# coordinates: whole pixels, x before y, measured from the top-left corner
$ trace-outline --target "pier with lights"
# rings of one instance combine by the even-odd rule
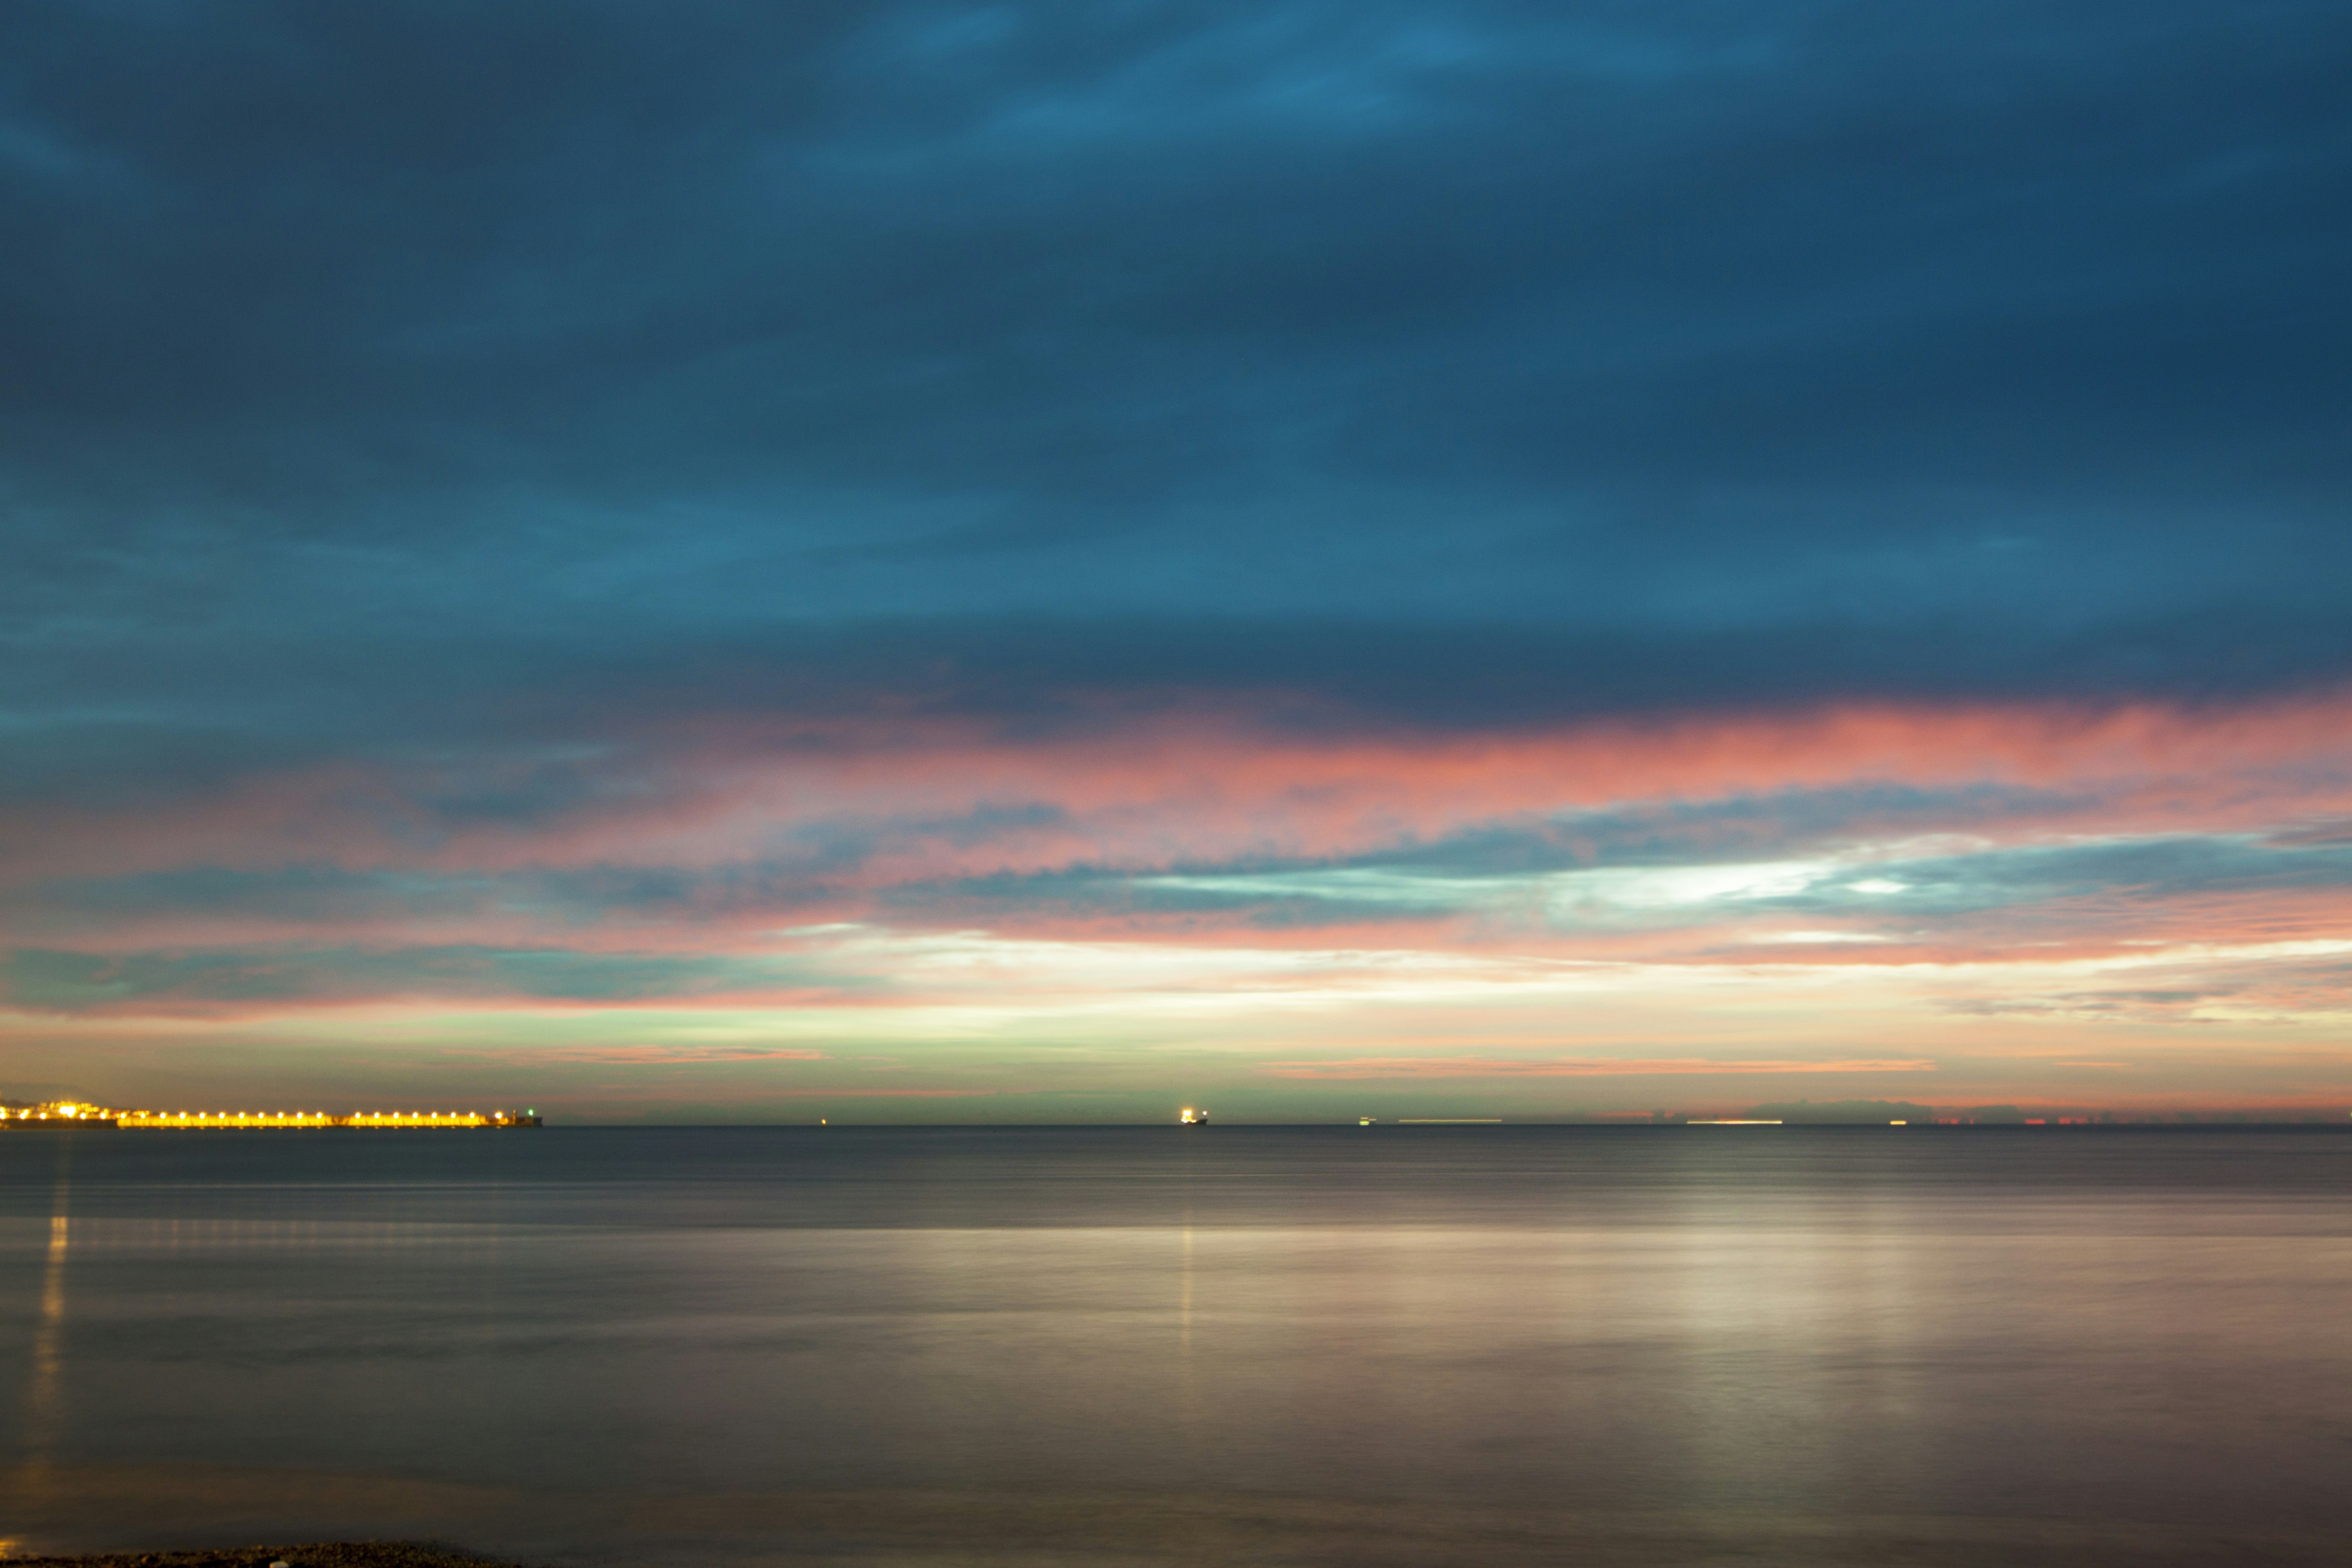
[[[0,1127],[18,1129],[89,1127],[209,1130],[256,1130],[331,1127],[373,1129],[413,1128],[440,1129],[539,1127],[542,1121],[535,1111],[390,1111],[331,1112],[164,1111],[111,1108],[83,1102],[50,1102],[31,1105],[0,1105]]]

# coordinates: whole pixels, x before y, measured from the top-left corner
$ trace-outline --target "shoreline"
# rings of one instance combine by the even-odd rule
[[[508,1560],[483,1556],[447,1543],[425,1541],[362,1540],[139,1552],[112,1552],[21,1557],[0,1556],[6,1568],[269,1568],[280,1563],[288,1568],[519,1568]]]
[[[1597,1568],[2208,1568],[2218,1562],[2307,1568],[2343,1562],[2343,1540],[2327,1535],[2203,1531],[2146,1522],[1973,1518],[1893,1519],[1866,1516],[1740,1521],[1669,1516],[1561,1519],[1530,1530],[1531,1521],[1440,1517],[1386,1531],[1346,1506],[1264,1499],[1255,1517],[1180,1507],[1164,1511],[1143,1529],[1097,1509],[1024,1509],[1018,1500],[976,1509],[888,1509],[881,1518],[773,1521],[768,1528],[693,1541],[624,1533],[588,1558],[595,1563],[805,1565],[814,1568],[1194,1568],[1243,1563],[1271,1568],[1433,1568],[1472,1560],[1503,1568],[1555,1568],[1564,1561]],[[522,1568],[519,1558],[487,1556],[444,1541],[367,1539],[186,1550],[0,1556],[0,1568]]]

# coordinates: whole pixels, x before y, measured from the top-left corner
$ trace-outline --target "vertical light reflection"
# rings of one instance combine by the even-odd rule
[[[43,1276],[40,1312],[33,1346],[31,1369],[24,1410],[23,1446],[26,1457],[20,1474],[20,1490],[34,1498],[47,1491],[52,1458],[56,1444],[66,1301],[66,1268],[69,1241],[69,1134],[59,1137],[58,1163],[53,1190],[50,1232]]]
[[[1180,1351],[1189,1363],[1192,1353],[1194,1271],[1194,1237],[1189,1214],[1181,1229],[1180,1293]]]
[[[1192,1207],[1188,1201],[1180,1225],[1178,1297],[1179,1354],[1174,1372],[1174,1443],[1187,1468],[1199,1463],[1208,1412],[1193,1349],[1193,1324],[1195,1302],[1195,1227]]]
[[[1818,1333],[1824,1299],[1835,1293],[1842,1260],[1828,1243],[1816,1194],[1802,1183],[1742,1182],[1758,1175],[1736,1163],[1713,1168],[1708,1187],[1682,1195],[1664,1239],[1677,1320],[1674,1338],[1689,1391],[1680,1444],[1681,1488],[1700,1510],[1719,1514],[1746,1510],[1782,1516],[1804,1512],[1822,1472],[1813,1449],[1828,1431],[1830,1390],[1824,1386]]]

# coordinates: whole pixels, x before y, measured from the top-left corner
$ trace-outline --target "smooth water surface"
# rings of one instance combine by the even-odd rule
[[[130,1547],[331,1533],[428,1535],[548,1561],[746,1561],[769,1556],[1378,1561],[1556,1559],[1901,1561],[2079,1561],[2105,1542],[2134,1561],[2255,1540],[2284,1561],[2352,1534],[2352,1138],[2326,1132],[1719,1128],[1217,1128],[1199,1130],[565,1130],[501,1133],[93,1133],[0,1136],[0,1413],[8,1550]]]

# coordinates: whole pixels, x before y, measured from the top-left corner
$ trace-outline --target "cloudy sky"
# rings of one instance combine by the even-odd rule
[[[1192,1101],[1234,1119],[1723,1109],[1801,1096],[2147,1111],[2352,1102],[2352,5],[2296,0],[1247,4],[29,4],[0,20],[0,1094],[257,1108],[526,1102],[574,1119],[1155,1120]]]

